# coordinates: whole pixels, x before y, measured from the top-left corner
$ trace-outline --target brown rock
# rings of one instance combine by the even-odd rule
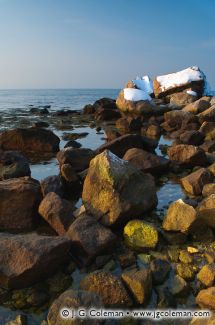
[[[198,98],[195,96],[191,95],[186,92],[177,92],[179,93],[175,93],[169,96],[170,98],[170,104],[172,104],[176,105],[180,107],[182,107],[188,104],[195,102],[195,100]]]
[[[94,152],[90,149],[80,148],[67,148],[58,152],[57,157],[58,163],[59,161],[60,166],[64,164],[70,164],[72,167],[74,171],[82,171],[88,168],[90,161],[94,156]]]
[[[146,133],[146,135],[149,137],[159,137],[161,133],[161,129],[159,125],[151,125],[147,128]]]
[[[0,147],[4,150],[17,150],[23,152],[56,152],[59,150],[59,146],[60,140],[52,131],[41,128],[35,128],[31,128],[23,129],[19,128],[2,132],[0,135]]]
[[[25,176],[29,176],[32,174],[31,173],[28,161],[23,155],[18,152],[14,151],[7,151],[1,152],[0,150],[0,180],[4,180],[5,179],[21,177]]]
[[[197,147],[191,145],[179,144],[181,145],[176,145],[169,148],[167,152],[170,160],[174,161],[181,164],[189,166],[203,166],[207,163],[207,159],[205,154],[203,150]]]
[[[209,103],[211,102],[206,99],[203,99],[206,97],[203,97],[187,105],[183,108],[183,111],[189,112],[195,114],[201,113],[202,112],[209,108],[211,104]]]
[[[112,250],[116,241],[116,237],[111,231],[100,224],[92,216],[82,215],[77,218],[72,224],[69,228],[66,235],[72,242],[72,253],[75,257],[80,263],[85,265],[90,263],[97,256]]]
[[[68,201],[60,198],[56,193],[52,192],[49,192],[45,197],[40,204],[39,209],[39,213],[50,225],[59,235],[64,235],[68,229],[71,224],[75,219],[73,215],[74,208],[72,204]]]
[[[204,186],[202,191],[202,195],[205,197],[212,195],[210,194],[215,194],[215,183],[210,183],[205,185]]]
[[[187,144],[197,146],[202,144],[204,140],[204,136],[201,132],[194,130],[187,130],[189,131],[182,132],[182,133],[179,138],[180,142],[183,144]]]
[[[106,307],[120,307],[131,306],[132,302],[121,280],[117,277],[108,272],[100,271],[95,271],[90,273],[82,280],[80,285],[81,289],[98,294],[102,299],[103,302]]]
[[[53,192],[62,197],[64,193],[64,188],[61,177],[57,175],[52,175],[54,176],[49,176],[42,180],[41,179],[40,186],[41,184],[41,189],[43,196],[46,196],[48,193]]]
[[[207,169],[205,168],[201,168],[196,171],[181,179],[181,183],[184,188],[186,191],[187,192],[193,195],[201,195],[203,188],[204,185],[213,181],[213,176],[211,172]]]
[[[136,118],[128,117],[127,118],[123,117],[116,121],[116,128],[122,131],[122,132],[137,131],[141,129],[142,125],[141,119],[140,118]]]
[[[17,178],[1,181],[0,182],[0,229],[6,231],[23,231],[30,230],[34,228],[39,219],[37,213],[38,206],[41,199],[41,195],[39,182],[35,180],[28,177],[23,177],[21,178]]]
[[[199,119],[201,122],[202,124],[205,121],[211,122],[215,122],[215,103],[214,105],[210,107],[201,113],[200,113],[197,115]]]
[[[159,156],[156,155],[143,150],[142,149],[132,148],[127,151],[124,156],[123,159],[128,161],[134,165],[137,168],[144,172],[148,173],[156,174],[164,172],[168,168],[169,164],[169,162],[166,158]]]
[[[205,224],[214,229],[215,229],[215,194],[211,194],[210,196],[206,198],[198,205],[197,209],[197,213],[198,219],[199,219],[205,223]]]
[[[205,150],[203,151],[208,152],[210,153],[215,151],[215,140],[211,140],[213,141],[205,141],[200,147],[200,149]]]
[[[215,310],[215,287],[210,287],[210,288],[203,290],[201,290],[198,294],[196,298],[196,303],[201,307],[199,308]]]
[[[197,279],[203,284],[208,287],[210,287],[214,284],[215,278],[215,265],[213,262],[212,264],[204,265],[201,269],[197,275]]]
[[[14,235],[6,233],[0,233],[0,284],[2,287],[15,288],[22,288],[27,287],[47,277],[49,277],[66,262],[68,261],[69,257],[68,252],[71,244],[69,240],[63,237],[40,236],[35,233],[19,235]]]

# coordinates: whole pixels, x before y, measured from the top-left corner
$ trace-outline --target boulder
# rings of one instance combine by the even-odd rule
[[[175,105],[181,107],[182,107],[191,103],[195,102],[197,98],[197,96],[194,96],[190,94],[185,91],[184,92],[182,91],[183,92],[173,93],[173,94],[169,96],[170,100],[170,104]]]
[[[29,177],[23,177],[21,178],[17,178],[0,181],[0,229],[6,231],[24,231],[33,229],[37,223],[39,219],[37,213],[38,207],[41,199],[41,195],[39,182]]]
[[[214,176],[213,175],[208,169],[204,168],[201,168],[196,171],[186,176],[181,179],[181,183],[184,188],[186,191],[187,192],[193,195],[201,195],[203,188],[204,185],[209,183],[213,181]]]
[[[168,132],[172,132],[178,130],[183,127],[183,129],[186,129],[187,125],[191,124],[189,123],[194,123],[198,121],[197,117],[196,117],[192,114],[188,112],[185,112],[181,110],[171,110],[173,111],[166,112],[164,115],[164,122],[161,124],[162,128]]]
[[[124,271],[122,274],[122,279],[134,298],[135,298],[136,303],[142,305],[146,304],[149,299],[151,295],[152,287],[152,280],[151,273],[150,269],[144,268],[140,270],[137,269],[133,269],[128,271]]]
[[[201,132],[194,130],[190,130],[183,132],[179,137],[180,142],[183,144],[187,144],[197,146],[202,144],[204,140],[204,136]]]
[[[200,150],[201,149],[206,152],[211,153],[215,151],[215,140],[211,140],[213,141],[206,141],[200,146]]]
[[[127,307],[132,305],[132,302],[121,280],[117,277],[108,272],[98,270],[88,274],[81,282],[80,285],[80,289],[93,293],[98,294],[101,298],[106,308],[107,307]]]
[[[200,308],[204,309],[208,309],[215,310],[215,287],[211,287],[200,291],[197,296],[196,298],[196,302],[200,307]]]
[[[156,191],[154,181],[151,175],[145,174],[138,170],[130,163],[119,158],[107,150],[98,155],[91,161],[86,178],[85,179],[83,188],[82,199],[87,211],[88,212],[100,220],[104,225],[109,226],[124,223],[129,219],[141,216],[143,213],[152,209],[156,206],[157,202]]]
[[[215,194],[212,194],[206,198],[198,205],[197,210],[197,217],[207,225],[212,228],[215,229]]]
[[[189,291],[189,287],[187,283],[183,278],[178,275],[175,275],[171,280],[171,282],[170,291],[173,296],[178,298],[182,297],[186,297]]]
[[[153,282],[155,285],[159,285],[163,283],[167,277],[170,271],[171,267],[170,263],[167,261],[163,259],[156,259],[152,261],[151,260],[150,267],[152,274],[152,278]]]
[[[169,231],[178,231],[183,233],[187,233],[196,219],[196,213],[195,209],[191,206],[183,202],[184,201],[180,199],[170,204],[166,215],[163,221],[163,225],[164,230]]]
[[[64,164],[70,164],[72,167],[74,171],[82,171],[88,168],[91,160],[94,156],[94,152],[90,149],[81,148],[75,149],[77,148],[72,148],[68,147],[68,148],[62,150],[58,152],[57,157],[58,163],[59,161],[60,166]]]
[[[101,299],[98,295],[94,293],[81,290],[75,290],[69,289],[62,293],[52,304],[49,310],[47,318],[48,325],[66,324],[81,325],[79,324],[92,325],[97,325],[101,323],[101,321],[97,319],[89,319],[84,321],[77,318],[73,319],[63,319],[60,311],[65,308],[68,310],[75,310],[92,308],[96,308],[98,309],[104,307]]]
[[[112,127],[108,127],[104,129],[105,133],[106,140],[109,142],[116,139],[117,138],[121,136],[121,135],[118,131],[118,130]]]
[[[23,155],[18,152],[14,151],[5,151],[1,152],[0,150],[0,180],[2,180],[12,178],[16,178],[26,176],[30,176],[31,174],[30,167],[28,161]]]
[[[159,125],[151,125],[147,128],[146,132],[146,136],[150,137],[155,138],[159,137],[161,133],[161,129]]]
[[[115,109],[109,109],[101,108],[97,110],[96,111],[94,115],[96,120],[99,121],[108,121],[115,120],[121,117],[121,115],[119,111]]]
[[[14,129],[2,132],[0,135],[0,148],[4,150],[17,150],[23,152],[42,152],[40,153],[49,152],[56,152],[59,150],[59,146],[60,140],[51,130],[47,130],[42,128],[28,128],[24,129],[20,128],[16,128],[18,129]]]
[[[206,98],[208,97],[203,97],[187,105],[183,108],[183,111],[189,112],[195,114],[201,113],[202,112],[209,108],[211,106],[210,101]]]
[[[106,109],[106,110],[110,109],[114,109],[118,108],[116,106],[116,101],[117,100],[105,97],[95,101],[93,105],[94,106],[96,111],[102,108]]]
[[[204,151],[201,149],[197,147],[191,145],[179,144],[168,148],[167,154],[168,154],[170,160],[178,163],[184,165],[191,167],[194,166],[203,166],[207,164],[207,158]]]
[[[206,82],[205,81],[205,76],[203,72],[197,67],[193,66],[178,72],[173,73],[156,77],[153,82],[155,96],[159,98],[164,97],[167,95],[183,91],[184,90],[192,90],[192,95],[194,91],[196,96],[200,96],[198,97],[202,96]]]
[[[204,285],[207,287],[211,287],[214,284],[215,280],[215,263],[211,263],[211,264],[204,265],[201,269],[197,275],[197,279]]]
[[[202,191],[202,195],[205,197],[212,195],[210,194],[215,194],[215,183],[207,183],[209,184],[205,184]]]
[[[97,147],[96,154],[98,154],[106,150],[109,150],[114,154],[121,158],[123,157],[127,150],[133,148],[137,148],[144,149],[148,151],[154,151],[157,145],[157,141],[152,140],[148,138],[135,134],[128,134],[118,137],[111,141],[106,143],[98,148]]]
[[[215,122],[210,122],[204,121],[206,122],[203,122],[199,130],[203,135],[204,133],[205,139],[205,141],[210,141],[215,140]]]
[[[123,132],[124,134],[124,132],[137,131],[141,129],[142,125],[141,119],[140,118],[136,118],[128,117],[127,118],[123,117],[116,121],[116,128]]]
[[[66,236],[71,240],[72,244],[72,253],[76,260],[80,263],[85,265],[88,264],[97,256],[112,250],[116,242],[116,236],[109,229],[104,227],[97,221],[92,217],[84,214],[78,217],[72,224],[67,231]]]
[[[95,109],[94,105],[90,104],[88,104],[84,106],[83,110],[83,114],[85,115],[94,114],[95,113]]]
[[[41,189],[43,196],[46,196],[48,193],[53,192],[62,197],[64,193],[64,188],[62,180],[60,176],[58,175],[51,175],[53,176],[49,176],[42,180],[41,179],[40,186],[41,184]]]
[[[194,280],[195,276],[196,269],[194,265],[182,263],[178,263],[176,266],[176,271],[179,276],[187,281],[191,281]]]
[[[68,254],[71,244],[69,240],[64,237],[41,236],[35,233],[19,235],[15,235],[7,233],[0,233],[0,286],[15,289],[28,287],[50,276],[65,263],[69,261],[69,254]]]
[[[40,204],[39,209],[39,213],[50,225],[59,235],[64,235],[74,220],[75,219],[73,215],[74,207],[70,202],[64,199],[63,199],[55,193],[53,192],[49,192],[44,198]]]
[[[132,220],[128,222],[124,228],[124,233],[123,233],[125,241],[126,244],[131,248],[138,251],[144,251],[147,249],[153,249],[157,246],[159,237],[157,231],[153,225],[140,220]]]
[[[200,113],[197,115],[201,123],[203,123],[205,121],[211,122],[215,122],[215,103],[214,105],[210,107],[201,113]]]
[[[169,166],[169,161],[165,158],[161,156],[156,155],[143,150],[141,149],[134,148],[127,150],[123,158],[124,160],[128,161],[133,164],[136,168],[141,170],[142,171],[147,173],[158,174],[163,172],[167,170]]]

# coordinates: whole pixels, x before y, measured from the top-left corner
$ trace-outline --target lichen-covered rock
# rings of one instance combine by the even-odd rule
[[[94,293],[81,290],[74,290],[70,289],[61,294],[52,304],[49,310],[47,318],[48,325],[55,325],[59,324],[66,325],[72,324],[73,325],[78,325],[82,324],[89,325],[96,325],[102,323],[96,319],[85,319],[85,320],[77,318],[72,319],[64,318],[64,320],[59,312],[65,308],[70,310],[73,309],[77,310],[81,308],[85,309],[90,308],[102,308],[103,304],[102,300],[99,295]]]
[[[137,303],[142,305],[147,303],[148,299],[150,298],[152,287],[152,280],[151,273],[150,269],[144,268],[140,270],[136,269],[129,270],[122,273],[122,279],[134,297]]]
[[[134,165],[134,166],[142,171],[147,173],[158,174],[163,172],[167,169],[169,165],[169,161],[165,158],[148,152],[141,149],[136,148],[132,148],[127,151],[124,156],[123,159],[128,161]]]
[[[47,130],[42,128],[28,128],[24,129],[18,128],[2,132],[0,135],[0,147],[4,150],[17,150],[23,152],[42,152],[40,153],[49,152],[56,152],[59,150],[59,146],[60,140],[51,130]]]
[[[31,175],[31,173],[28,161],[23,155],[16,151],[0,151],[0,180],[2,180],[12,178],[22,177]]]
[[[201,195],[203,188],[204,185],[211,182],[212,181],[214,176],[212,174],[208,169],[204,168],[201,168],[196,171],[186,176],[181,179],[181,183],[184,188],[186,191],[187,192],[193,195]]]
[[[82,280],[80,285],[81,289],[93,293],[98,294],[101,298],[103,302],[106,307],[120,307],[131,306],[132,302],[121,280],[117,277],[108,272],[100,271],[95,271],[90,273]]]
[[[206,198],[198,205],[197,209],[197,213],[198,219],[202,220],[205,224],[214,229],[215,229],[215,194],[211,194],[210,196]]]
[[[194,279],[196,270],[195,269],[193,265],[182,263],[178,263],[176,267],[176,270],[179,276],[188,281],[190,281]]]
[[[21,178],[16,178],[0,181],[0,229],[4,231],[14,231],[12,232],[30,230],[34,229],[39,220],[37,212],[38,208],[41,198],[40,186],[39,182],[29,177],[19,177]]]
[[[72,245],[72,254],[76,259],[80,263],[85,265],[90,263],[95,257],[104,253],[111,252],[116,242],[116,236],[112,233],[110,229],[106,228],[99,223],[94,217],[85,215],[81,215],[72,223],[67,232],[66,235],[71,241]]]
[[[120,159],[109,151],[105,151],[97,156],[91,161],[88,173],[85,179],[83,188],[82,199],[87,211],[88,212],[96,217],[105,225],[110,226],[116,224],[123,224],[128,220],[140,216],[145,212],[156,206],[157,200],[155,186],[153,179],[150,175],[144,174],[128,162]]]
[[[20,235],[15,235],[7,233],[0,233],[0,284],[2,287],[15,288],[22,288],[30,286],[35,283],[41,281],[41,280],[50,276],[65,263],[69,261],[69,251],[71,244],[69,240],[64,237],[59,237],[43,236],[33,233]]]
[[[204,151],[201,149],[197,147],[190,145],[181,144],[170,147],[167,152],[170,160],[171,160],[180,164],[188,166],[202,166],[206,165],[207,161],[207,158]]]
[[[49,192],[44,198],[40,204],[39,209],[39,213],[50,225],[59,235],[64,235],[74,220],[75,219],[73,215],[74,207],[70,202],[64,199],[60,198],[56,193],[52,192]]]
[[[178,231],[183,233],[187,233],[196,219],[196,213],[195,209],[191,206],[183,202],[184,201],[180,199],[170,204],[170,205],[166,215],[163,222],[163,228],[167,231]]]
[[[150,224],[140,220],[130,220],[124,228],[124,238],[127,245],[133,249],[141,251],[146,249],[155,248],[158,242],[159,236],[158,238],[158,233],[154,226]]]
[[[200,307],[204,309],[208,309],[215,310],[215,287],[211,287],[200,291],[197,296],[196,298],[196,302]]]
[[[206,265],[203,266],[197,275],[197,279],[206,286],[209,287],[210,287],[214,284],[215,278],[215,264],[213,263]]]

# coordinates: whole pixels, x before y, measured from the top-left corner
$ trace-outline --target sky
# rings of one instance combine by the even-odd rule
[[[213,89],[215,89],[215,21],[214,17],[215,7],[215,0],[132,0],[9,0],[0,0],[0,89],[57,88],[122,88],[126,83],[130,79],[147,74],[152,77],[180,70],[193,65],[197,65],[204,71]]]

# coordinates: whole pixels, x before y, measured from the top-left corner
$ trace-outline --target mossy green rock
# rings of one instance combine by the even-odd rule
[[[128,222],[124,229],[124,236],[126,244],[133,249],[141,251],[142,250],[144,250],[148,248],[155,248],[158,242],[158,233],[156,229],[150,224],[140,220],[133,220],[129,222]]]

